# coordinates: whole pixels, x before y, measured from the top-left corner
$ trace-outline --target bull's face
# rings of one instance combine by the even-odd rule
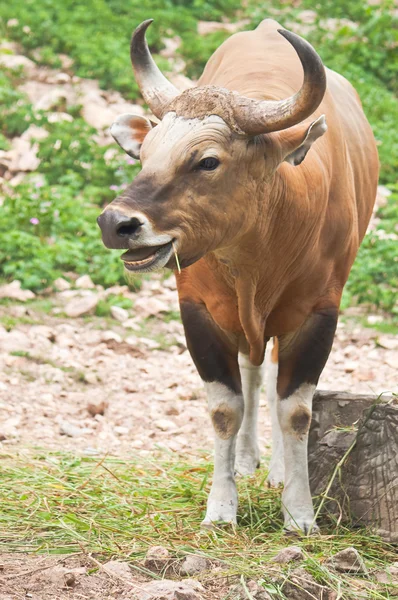
[[[245,108],[241,97],[226,90],[209,87],[188,90],[180,95],[159,72],[151,59],[143,36],[148,24],[139,27],[133,38],[132,49],[133,65],[145,99],[162,122],[155,126],[146,118],[123,114],[112,127],[111,131],[116,140],[129,155],[141,158],[142,170],[131,185],[103,211],[98,221],[106,247],[127,250],[122,256],[127,271],[146,272],[164,267],[177,268],[176,254],[183,269],[210,252],[226,250],[249,233],[259,214],[256,198],[261,198],[264,204],[272,187],[273,176],[281,161],[286,160],[292,164],[302,160],[314,140],[326,130],[323,116],[312,124],[292,127],[314,111],[314,89],[310,107],[297,106],[297,97],[291,105],[283,100],[283,115],[278,114],[279,102],[262,102],[245,99],[250,105]],[[144,44],[134,58],[135,45]],[[146,75],[153,88],[145,84]],[[315,72],[312,63],[308,72]],[[301,94],[308,83],[305,79]],[[146,56],[141,66],[143,50]],[[288,128],[283,135],[278,130]],[[155,82],[154,77],[163,77]]]
[[[253,216],[244,201],[246,197],[254,195],[254,176],[256,155],[264,163],[264,150],[233,133],[220,117],[212,116],[202,119],[186,119],[169,112],[160,124],[152,128],[150,122],[140,117],[125,117],[112,128],[113,133],[130,153],[136,155],[141,141],[140,157],[142,164],[142,170],[129,187],[104,210],[98,221],[101,228],[104,242],[108,247],[126,249],[126,253],[122,256],[126,269],[134,271],[149,271],[166,266],[176,268],[174,250],[176,250],[182,268],[191,264],[209,252],[230,245],[236,237],[244,235],[250,226]]]

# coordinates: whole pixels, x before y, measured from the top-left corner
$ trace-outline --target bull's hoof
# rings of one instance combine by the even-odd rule
[[[202,521],[201,525],[201,529],[209,531],[215,531],[218,529],[229,529],[229,528],[234,530],[237,526],[236,519],[233,521],[227,521],[223,520],[211,521],[206,518]]]
[[[316,535],[320,533],[319,528],[315,522],[313,517],[308,518],[304,517],[295,519],[289,518],[285,519],[284,528],[286,534],[291,535]]]
[[[276,488],[282,486],[284,483],[285,472],[283,459],[274,461],[271,459],[268,476],[267,479],[268,487]]]

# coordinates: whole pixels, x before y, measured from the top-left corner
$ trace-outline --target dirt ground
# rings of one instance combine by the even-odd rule
[[[146,282],[139,294],[123,293],[134,298],[136,308],[129,311],[129,319],[123,324],[114,319],[94,317],[71,319],[55,316],[71,297],[84,297],[87,291],[79,290],[59,293],[53,296],[54,307],[48,315],[22,305],[0,307],[0,315],[29,320],[31,323],[18,323],[8,332],[0,326],[0,438],[5,449],[33,446],[76,451],[92,455],[108,453],[118,455],[150,451],[162,446],[176,452],[194,451],[209,447],[213,438],[202,384],[186,348],[181,323],[176,320],[168,321],[162,309],[177,310],[177,297],[172,278],[164,286],[159,279]],[[375,330],[359,326],[350,320],[340,322],[332,352],[319,384],[319,389],[340,390],[376,394],[398,391],[398,341],[395,336],[380,334]],[[271,440],[265,391],[262,396],[259,432],[262,447],[266,450]],[[142,325],[144,317],[152,310],[154,314]],[[105,293],[95,291],[100,298]]]

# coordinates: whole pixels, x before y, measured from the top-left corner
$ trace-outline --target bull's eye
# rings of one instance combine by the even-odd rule
[[[198,169],[200,170],[211,171],[216,169],[220,163],[220,162],[217,158],[213,157],[209,157],[202,159],[198,164]]]

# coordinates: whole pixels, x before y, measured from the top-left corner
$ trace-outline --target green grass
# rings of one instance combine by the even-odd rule
[[[381,0],[376,4],[360,0],[327,0],[315,3],[311,0],[291,3],[280,0],[249,0],[243,4],[237,0],[149,0],[143,3],[138,0],[98,0],[53,2],[49,0],[17,0],[0,5],[0,36],[20,43],[26,53],[40,63],[60,67],[59,52],[73,57],[72,74],[97,78],[104,89],[116,89],[132,100],[143,102],[132,75],[128,49],[131,30],[141,21],[151,15],[156,21],[147,33],[151,50],[162,68],[171,66],[158,54],[164,46],[164,38],[178,35],[182,42],[175,55],[184,59],[188,76],[197,77],[213,52],[228,35],[224,30],[201,37],[197,32],[197,21],[249,18],[248,29],[255,27],[264,17],[273,16],[285,26],[300,19],[302,9],[316,10],[315,22],[306,35],[327,65],[347,77],[358,91],[377,140],[381,164],[381,182],[396,191],[386,206],[380,209],[378,231],[365,237],[349,280],[344,298],[344,305],[359,303],[397,315],[398,273],[395,239],[382,237],[383,232],[393,235],[398,217],[397,173],[398,169],[398,129],[397,68],[398,21],[393,0]],[[24,77],[19,70],[13,72],[0,72],[0,149],[9,147],[13,137],[22,134],[32,122],[48,130],[48,137],[39,141],[40,181],[29,175],[3,203],[0,227],[0,280],[20,279],[24,287],[40,291],[66,272],[89,273],[94,282],[106,286],[125,282],[118,251],[104,249],[95,220],[103,205],[111,201],[138,173],[140,167],[113,145],[116,155],[110,160],[105,157],[108,148],[99,146],[94,137],[95,131],[81,118],[79,106],[68,109],[74,122],[50,123],[46,111],[36,111],[18,88]],[[350,19],[354,24],[344,21],[327,24],[329,19]],[[109,307],[101,305],[97,311],[107,313]]]
[[[376,591],[371,589],[372,573],[383,569],[397,558],[397,549],[365,530],[350,531],[327,516],[321,521],[322,535],[292,539],[284,535],[281,518],[280,491],[267,489],[266,470],[262,467],[254,478],[239,480],[240,497],[239,520],[237,530],[221,530],[211,533],[200,530],[213,467],[206,456],[191,456],[184,462],[174,455],[129,460],[84,458],[63,453],[36,452],[30,456],[27,452],[16,455],[0,454],[0,549],[7,552],[66,554],[77,552],[95,553],[102,561],[111,556],[127,560],[138,570],[142,569],[141,561],[150,545],[165,545],[176,560],[194,551],[215,561],[222,561],[222,574],[239,575],[262,580],[267,588],[271,585],[275,569],[268,561],[281,549],[293,543],[302,547],[305,557],[303,565],[318,581],[334,589],[355,591],[355,583],[347,576],[338,575],[327,569],[324,563],[328,557],[340,550],[353,545],[359,550],[371,574],[362,578],[361,585],[369,588],[369,598],[390,598],[389,591],[382,586]],[[283,569],[286,577],[295,565]]]

